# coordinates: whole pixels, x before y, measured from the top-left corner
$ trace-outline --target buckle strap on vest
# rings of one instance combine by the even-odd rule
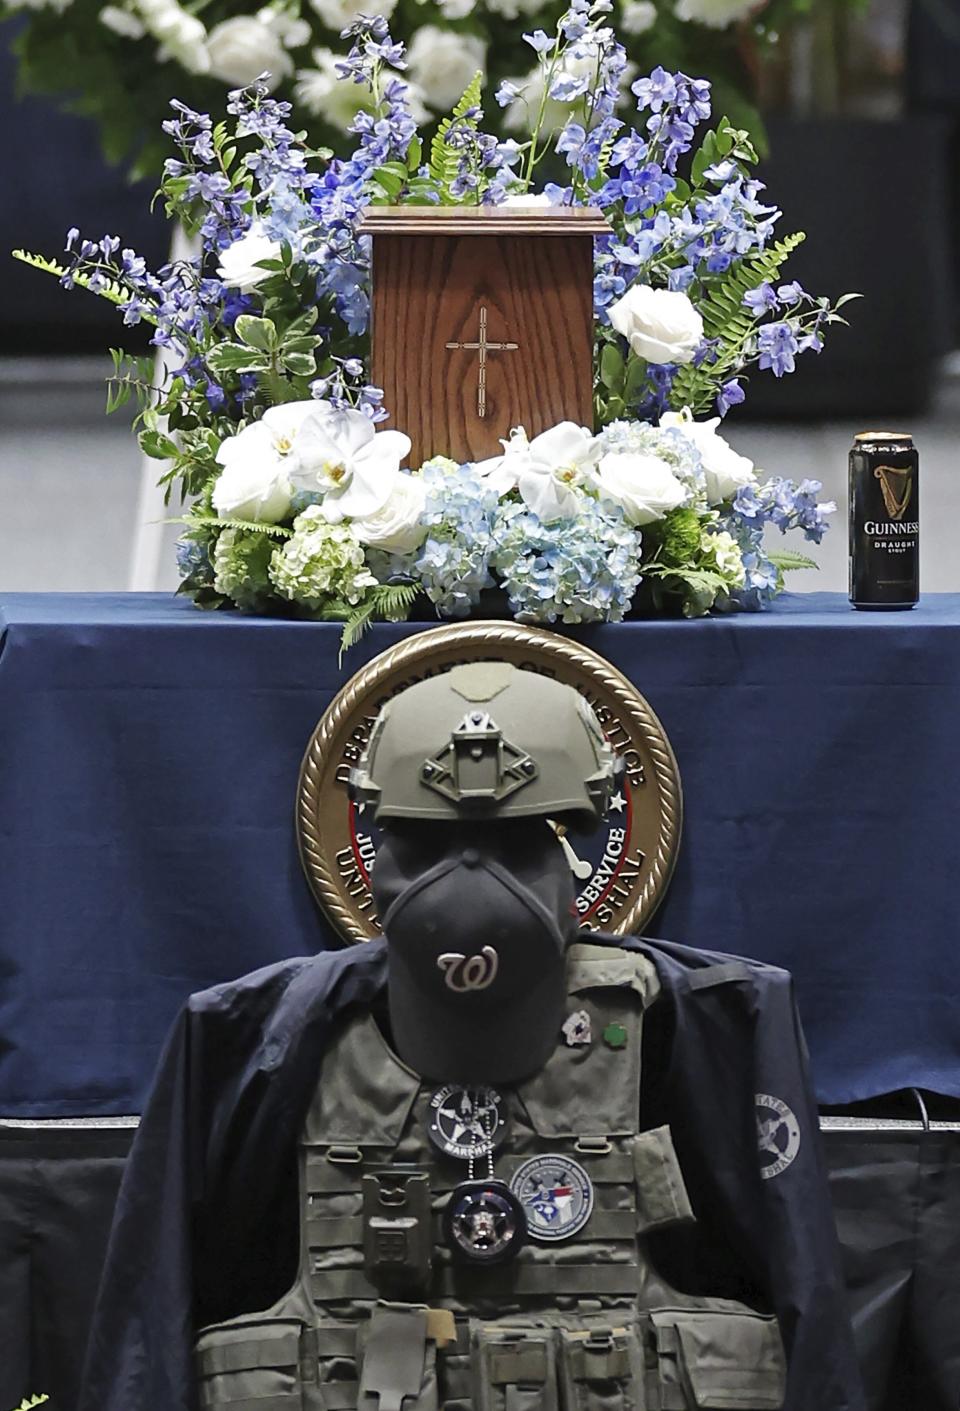
[[[384,1411],[402,1411],[403,1400],[408,1397],[419,1398],[424,1376],[427,1338],[427,1311],[425,1307],[379,1304],[373,1311],[364,1355],[358,1402],[360,1411]]]
[[[619,1262],[602,1265],[570,1265],[548,1264],[501,1266],[489,1269],[435,1268],[431,1284],[431,1296],[480,1298],[532,1295],[560,1295],[583,1296],[611,1295],[636,1296],[640,1288],[640,1269],[636,1263]],[[311,1275],[311,1287],[314,1298],[319,1302],[349,1299],[377,1301],[380,1296],[379,1290],[362,1269],[337,1269],[321,1268]]]

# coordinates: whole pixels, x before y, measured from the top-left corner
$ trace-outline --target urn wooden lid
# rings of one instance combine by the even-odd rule
[[[611,234],[611,227],[602,212],[590,207],[568,206],[457,206],[405,205],[368,207],[361,216],[360,233],[372,235],[382,234],[419,236],[428,235],[552,236],[605,235]]]

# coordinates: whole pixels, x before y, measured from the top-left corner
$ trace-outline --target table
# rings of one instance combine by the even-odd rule
[[[422,626],[380,625],[338,666],[338,627],[207,613],[162,594],[78,595],[9,594],[0,599],[0,1114],[18,1119],[139,1112],[165,1030],[187,993],[279,959],[335,943],[309,895],[297,858],[292,811],[301,753],[317,720],[342,682],[381,649]],[[749,955],[794,971],[820,1102],[845,1103],[913,1084],[960,1097],[960,1015],[955,884],[960,872],[956,804],[960,788],[960,595],[929,595],[912,613],[858,614],[837,594],[788,595],[771,612],[693,622],[644,622],[572,631],[634,680],[660,716],[678,756],[685,791],[686,827],[677,873],[650,932],[676,941]]]

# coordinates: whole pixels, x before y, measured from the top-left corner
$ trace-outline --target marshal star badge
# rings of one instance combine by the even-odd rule
[[[427,1121],[429,1139],[444,1155],[466,1161],[489,1155],[501,1145],[507,1133],[507,1122],[500,1093],[488,1086],[469,1087],[446,1085],[433,1093],[429,1101]]]
[[[410,684],[468,661],[502,660],[571,685],[590,702],[611,745],[624,758],[625,776],[598,831],[586,838],[557,831],[574,880],[579,923],[584,928],[626,935],[641,930],[654,912],[668,885],[679,847],[683,811],[677,763],[659,720],[635,686],[602,657],[576,642],[547,631],[509,622],[477,621],[414,632],[364,666],[334,698],[310,737],[301,767],[296,808],[298,843],[303,866],[313,895],[345,942],[360,942],[382,934],[370,888],[370,873],[381,835],[362,805],[351,803],[347,790],[351,768],[358,763],[381,705]]]

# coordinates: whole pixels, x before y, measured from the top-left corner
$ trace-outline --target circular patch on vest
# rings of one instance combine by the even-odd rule
[[[790,1165],[798,1154],[801,1142],[799,1122],[790,1107],[780,1098],[766,1094],[757,1094],[755,1099],[758,1130],[758,1139],[762,1178],[767,1179],[777,1176]]]
[[[587,1173],[579,1163],[561,1154],[549,1154],[530,1158],[516,1170],[510,1184],[511,1189],[523,1206],[530,1237],[540,1241],[552,1242],[567,1239],[581,1230],[590,1218],[594,1202],[594,1189]]]
[[[454,1251],[472,1262],[495,1265],[512,1258],[524,1242],[527,1231],[524,1210],[520,1202],[504,1182],[493,1179],[485,1181],[470,1181],[462,1183],[453,1190],[444,1212],[444,1228],[447,1242]]]
[[[493,1087],[446,1085],[433,1093],[429,1102],[427,1123],[430,1140],[445,1155],[463,1160],[485,1156],[496,1149],[506,1137],[508,1125],[501,1096]]]

